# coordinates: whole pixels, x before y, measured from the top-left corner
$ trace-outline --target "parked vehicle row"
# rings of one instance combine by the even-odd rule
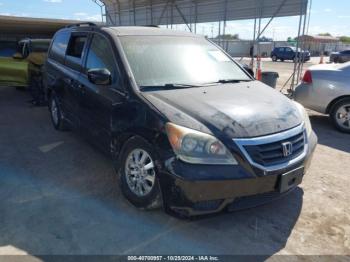
[[[187,33],[151,27],[100,27],[89,24],[81,24],[57,31],[50,48],[44,73],[50,112],[53,125],[57,130],[71,129],[76,130],[112,157],[123,194],[136,207],[150,209],[162,206],[169,212],[185,216],[204,214],[221,211],[225,209],[232,210],[255,206],[280,197],[290,192],[300,183],[308,169],[317,140],[304,107],[255,79],[215,45],[203,37]]]

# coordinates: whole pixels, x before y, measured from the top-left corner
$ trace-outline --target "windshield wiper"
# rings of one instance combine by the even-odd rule
[[[221,79],[215,82],[209,83],[206,84],[224,84],[233,83],[248,82],[249,82],[253,80],[245,80],[229,79]]]
[[[141,86],[140,85],[140,89],[141,91],[148,90],[166,90],[177,89],[181,89],[197,87],[201,87],[201,85],[189,84],[184,84],[172,83],[168,83],[170,84],[159,85]]]

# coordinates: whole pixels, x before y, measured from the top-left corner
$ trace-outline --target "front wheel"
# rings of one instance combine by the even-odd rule
[[[152,146],[145,140],[139,137],[133,137],[124,145],[121,154],[119,163],[120,163],[119,173],[121,190],[128,201],[138,208],[151,209],[159,208],[162,204],[160,188],[158,178],[158,171],[156,165],[156,158]]]
[[[330,115],[333,122],[333,123],[338,130],[345,133],[350,133],[350,99],[345,99],[336,103],[333,107]]]
[[[275,55],[272,56],[272,61],[275,62],[277,62],[277,56]]]

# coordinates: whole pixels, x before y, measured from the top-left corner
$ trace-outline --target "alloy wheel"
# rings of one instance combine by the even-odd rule
[[[149,154],[145,150],[141,149],[133,149],[128,156],[125,163],[125,170],[126,180],[129,188],[132,192],[138,196],[143,197],[149,194],[152,190],[155,184],[155,178],[156,174],[154,162]]]
[[[350,131],[350,104],[346,104],[348,105],[344,105],[340,107],[339,107],[336,113],[336,120],[339,125],[345,129],[349,129]]]

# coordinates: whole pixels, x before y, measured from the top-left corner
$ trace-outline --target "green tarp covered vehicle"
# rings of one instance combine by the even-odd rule
[[[24,87],[28,85],[28,63],[26,60],[17,58],[7,57],[0,57],[0,86],[9,86]]]
[[[24,39],[26,40],[21,40],[18,44],[16,52],[14,54],[6,53],[2,57],[0,53],[0,86],[6,86],[25,87],[29,85],[32,77],[34,75],[40,74],[41,66],[43,65],[46,58],[46,54],[50,44],[50,39]]]

